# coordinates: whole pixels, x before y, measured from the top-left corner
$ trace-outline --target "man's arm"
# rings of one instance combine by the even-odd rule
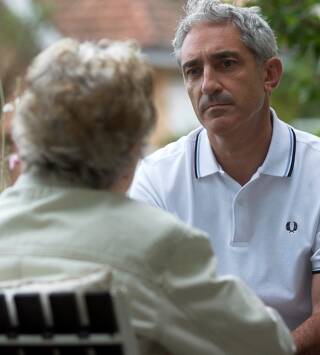
[[[297,328],[292,332],[297,348],[297,355],[320,355],[320,274],[314,274],[312,281],[312,297],[313,311],[311,316]]]

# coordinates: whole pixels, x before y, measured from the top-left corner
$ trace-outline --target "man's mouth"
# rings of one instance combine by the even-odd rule
[[[209,109],[221,108],[222,107],[228,106],[231,104],[229,103],[211,103],[213,104],[209,104],[205,106],[204,107],[202,110],[202,112],[204,112],[208,110]]]

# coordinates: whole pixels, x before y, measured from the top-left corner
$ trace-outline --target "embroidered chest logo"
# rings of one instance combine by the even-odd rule
[[[288,234],[293,234],[297,231],[298,227],[298,226],[297,222],[293,221],[288,221],[290,222],[287,222],[286,226],[286,230],[290,233]]]

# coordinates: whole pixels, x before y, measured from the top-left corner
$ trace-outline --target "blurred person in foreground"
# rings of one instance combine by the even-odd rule
[[[13,122],[13,136],[20,155],[23,172],[15,185],[4,192],[0,198],[0,281],[33,282],[57,274],[84,275],[98,268],[109,267],[112,271],[112,286],[127,288],[132,320],[143,354],[208,355],[248,355],[293,354],[294,347],[290,333],[277,313],[267,307],[239,281],[232,277],[216,278],[215,263],[208,239],[199,232],[188,228],[164,212],[129,199],[125,195],[133,176],[135,167],[148,133],[155,123],[155,113],[152,97],[152,79],[150,70],[133,44],[115,42],[81,43],[66,38],[46,50],[36,58],[29,69],[26,80],[26,89],[20,100]]]
[[[320,200],[319,196],[320,178],[320,141],[318,137],[297,130],[280,120],[270,105],[270,96],[279,83],[282,75],[282,64],[279,58],[275,35],[256,7],[239,7],[212,0],[188,0],[185,17],[179,23],[173,44],[174,49],[193,108],[202,126],[179,140],[156,152],[142,161],[132,185],[131,197],[161,208],[172,213],[183,221],[208,233],[218,259],[217,272],[220,276],[231,274],[241,278],[267,304],[277,309],[293,333],[300,354],[320,354]]]

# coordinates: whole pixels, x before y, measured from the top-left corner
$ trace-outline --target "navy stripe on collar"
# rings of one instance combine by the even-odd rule
[[[289,156],[290,161],[288,165],[288,167],[284,176],[289,177],[293,176],[292,175],[295,163],[296,149],[296,136],[294,130],[290,127],[289,131],[290,131],[291,146],[290,153],[290,158]],[[196,179],[200,179],[200,168],[199,164],[200,164],[199,160],[200,140],[200,135],[202,131],[201,129],[196,136],[194,155],[194,171]]]
[[[199,138],[202,131],[201,129],[197,134],[195,143],[194,158],[194,170],[196,179],[199,179],[200,175],[199,170],[199,148],[200,150],[199,144],[200,138]]]
[[[292,149],[291,158],[290,167],[288,173],[287,172],[286,176],[291,178],[294,167],[295,162],[296,148],[296,136],[294,130],[291,128],[290,127],[290,131],[292,135]]]

